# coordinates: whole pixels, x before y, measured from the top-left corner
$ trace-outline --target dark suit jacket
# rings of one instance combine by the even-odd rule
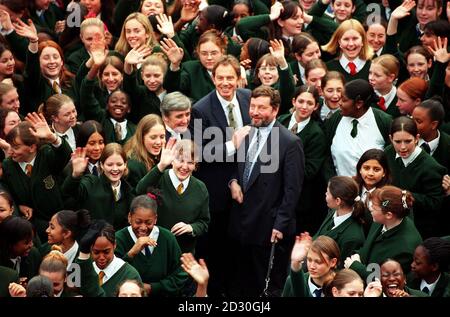
[[[210,209],[211,213],[225,211],[231,198],[228,186],[229,177],[235,171],[236,163],[235,155],[232,157],[226,157],[226,149],[225,142],[231,140],[232,133],[226,133],[228,126],[228,122],[215,90],[198,101],[192,109],[191,120],[189,127],[192,139],[201,147],[202,159],[198,171],[195,176],[204,182],[207,187],[210,197]],[[250,123],[249,110],[251,91],[246,89],[237,89],[236,94],[240,108],[243,124],[246,125]],[[217,133],[222,134],[203,137],[204,130],[211,127],[218,128]],[[194,122],[198,119],[202,122]],[[210,159],[213,155],[213,160]]]
[[[283,233],[284,237],[294,235],[296,223],[295,210],[301,190],[304,176],[304,154],[301,140],[278,122],[275,123],[261,151],[271,159],[263,161],[264,157],[260,153],[253,167],[248,183],[247,188],[243,188],[244,200],[242,204],[233,203],[233,207],[231,211],[229,231],[231,237],[245,244],[265,246],[270,245],[270,240],[272,229],[276,229]],[[245,161],[238,161],[237,175],[233,174],[242,188]],[[250,134],[241,146],[245,146],[245,153],[247,153],[252,134]]]

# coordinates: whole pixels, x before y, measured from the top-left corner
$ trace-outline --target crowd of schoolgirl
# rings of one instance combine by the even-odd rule
[[[296,228],[286,282],[278,295],[309,297],[361,297],[450,296],[450,71],[448,41],[450,34],[450,3],[438,0],[372,1],[355,0],[279,1],[251,0],[208,1],[197,0],[0,0],[0,296],[36,296],[36,283],[49,290],[46,296],[68,297],[133,296],[228,296],[226,278],[208,288],[209,270],[215,274],[233,274],[233,266],[224,273],[207,261],[209,253],[222,251],[202,248],[219,221],[226,228],[228,217],[212,211],[217,198],[203,177],[202,149],[184,133],[192,131],[191,112],[212,92],[228,102],[240,101],[238,93],[266,85],[278,91],[281,98],[277,121],[301,140],[305,160],[303,184],[295,205]],[[228,127],[245,126],[245,113],[224,110]],[[217,65],[238,64],[229,77],[219,77]],[[75,268],[80,272],[80,285],[69,284],[67,278]],[[79,26],[68,22],[75,6],[81,17]],[[372,279],[372,264],[380,266],[380,275]],[[221,191],[222,198],[232,201],[230,191]],[[232,254],[221,254],[225,266]]]

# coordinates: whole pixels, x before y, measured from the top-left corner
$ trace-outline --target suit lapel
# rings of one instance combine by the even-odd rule
[[[212,114],[219,123],[219,127],[222,128],[222,129],[225,134],[226,129],[228,126],[228,122],[221,104],[217,96],[216,90],[214,90],[211,94],[211,102],[212,108],[211,110]]]
[[[250,124],[251,120],[249,115],[249,111],[248,102],[244,101],[241,93],[238,89],[236,92],[236,96],[238,100],[241,114],[243,123],[244,126]]]

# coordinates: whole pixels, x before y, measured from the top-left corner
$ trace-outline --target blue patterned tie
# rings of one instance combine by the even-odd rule
[[[248,184],[249,179],[251,174],[252,165],[255,160],[260,141],[261,135],[259,129],[256,129],[256,139],[252,146],[249,149],[246,158],[243,177],[243,181],[244,189],[246,189]]]

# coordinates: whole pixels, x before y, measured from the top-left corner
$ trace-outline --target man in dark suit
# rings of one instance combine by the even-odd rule
[[[189,98],[183,94],[179,92],[173,92],[166,95],[161,102],[160,109],[162,116],[166,129],[166,143],[171,136],[179,140],[183,138],[185,133],[189,132],[188,127],[190,121],[191,113],[191,102]]]
[[[197,255],[205,258],[211,272],[208,293],[217,296],[224,293],[224,274],[225,270],[223,258],[223,251],[226,245],[225,239],[231,202],[231,198],[228,186],[229,177],[235,169],[236,163],[235,155],[238,142],[244,137],[236,137],[248,134],[250,119],[248,111],[251,91],[237,88],[241,74],[239,62],[231,54],[221,58],[216,64],[212,72],[213,79],[216,89],[198,101],[192,109],[192,119],[190,123],[190,130],[194,141],[202,150],[201,160],[198,171],[195,176],[204,182],[207,187],[209,194],[211,220],[207,235],[201,237],[197,246]]]
[[[235,273],[231,280],[231,296],[259,296],[265,288],[265,280],[269,264],[272,243],[276,243],[275,248],[275,253],[268,291],[270,295],[279,296],[287,276],[287,269],[294,240],[296,223],[295,214],[295,208],[300,194],[304,176],[304,156],[303,147],[300,139],[276,121],[281,99],[278,91],[266,86],[259,86],[252,93],[249,111],[253,128],[249,136],[238,151],[238,169],[230,183],[232,198],[238,203],[234,203],[230,216],[229,234],[232,241],[232,246],[234,263],[228,267]]]

